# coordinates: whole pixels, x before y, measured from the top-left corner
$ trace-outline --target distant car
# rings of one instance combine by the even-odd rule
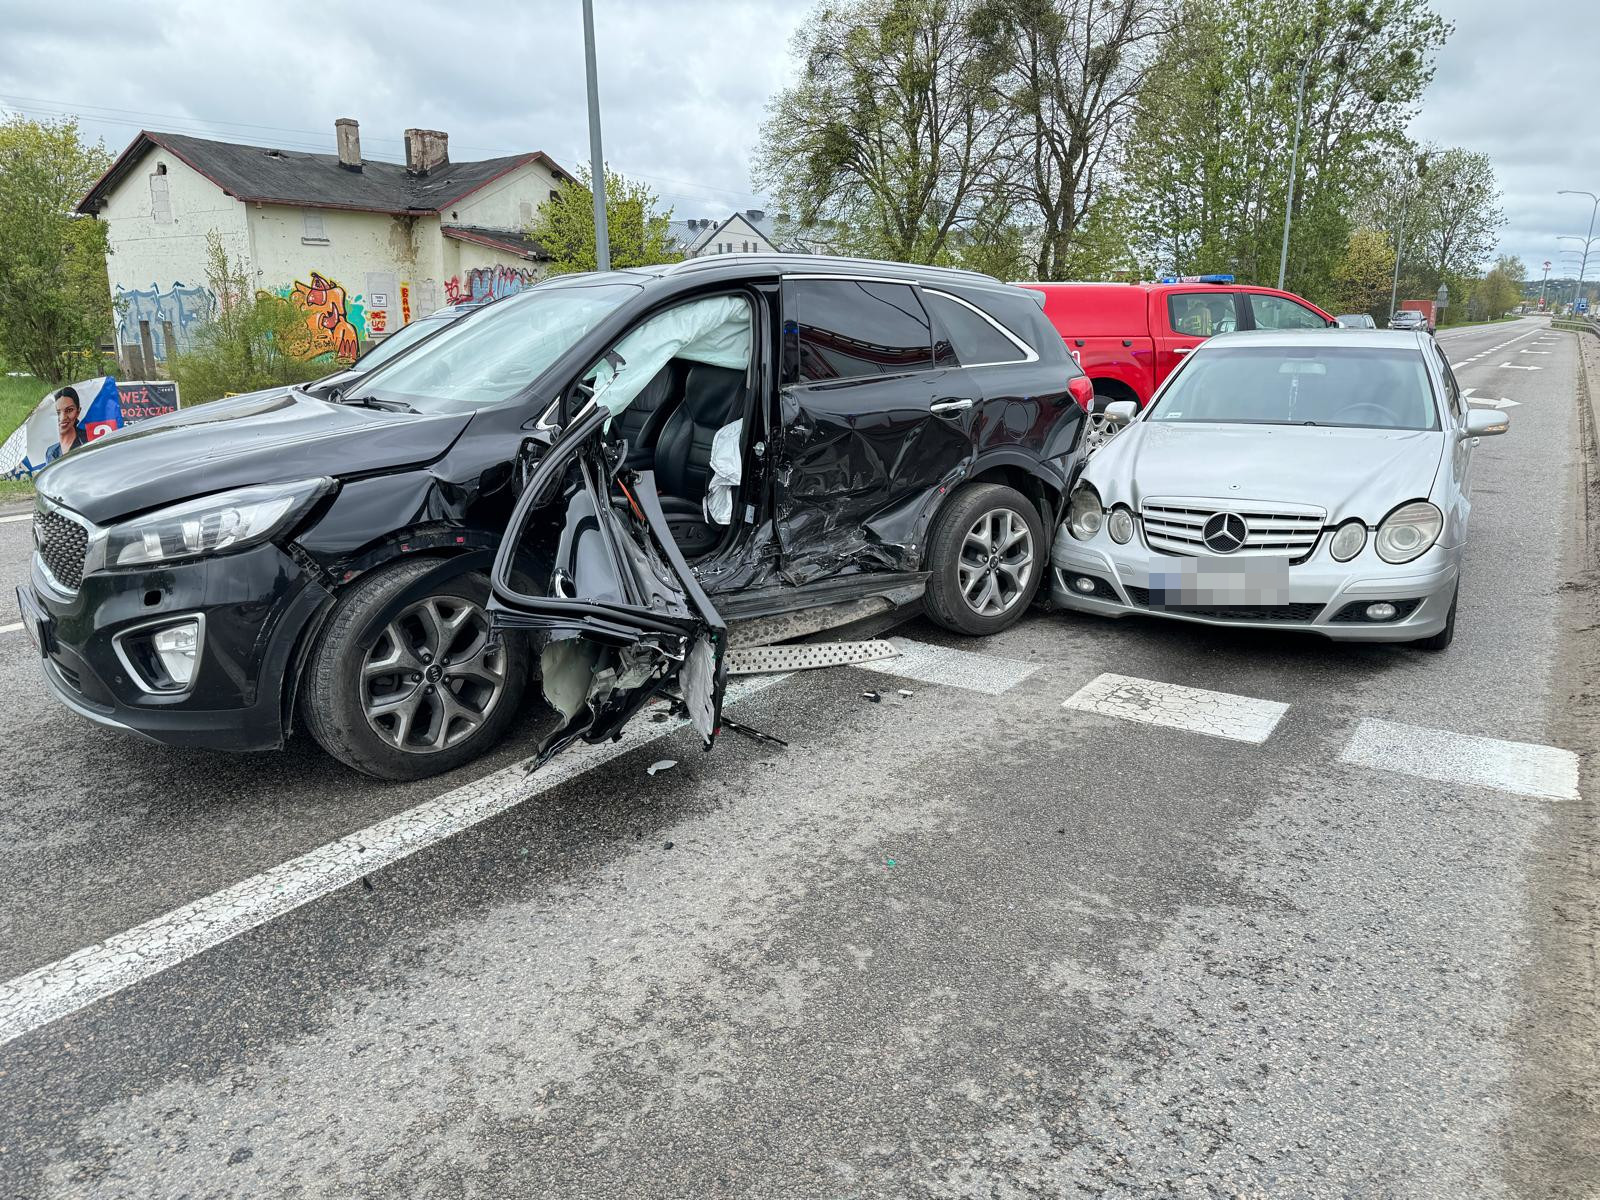
[[[1388,324],[1389,330],[1397,330],[1414,331],[1426,329],[1426,319],[1423,313],[1413,310],[1401,310],[1392,314]]]
[[[371,346],[348,366],[305,386],[303,390],[317,397],[335,399],[347,390],[351,384],[470,313],[482,308],[492,301],[478,300],[447,306],[410,322]]]
[[[1219,335],[1191,355],[1139,416],[1130,400],[1108,409],[1109,419],[1132,422],[1092,456],[1070,498],[1068,517],[1053,540],[1051,597],[1062,608],[1117,617],[1138,613],[1216,625],[1305,630],[1339,640],[1405,642],[1440,651],[1453,641],[1475,440],[1509,428],[1504,412],[1469,408],[1439,346],[1424,333],[1284,331]]]
[[[1377,329],[1376,321],[1368,314],[1363,313],[1338,315],[1335,319],[1339,327],[1351,329]]]

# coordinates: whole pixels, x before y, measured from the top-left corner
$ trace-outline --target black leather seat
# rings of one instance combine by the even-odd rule
[[[686,373],[683,399],[665,423],[656,442],[654,466],[656,484],[674,539],[687,556],[709,552],[721,539],[722,529],[705,521],[703,503],[711,475],[710,459],[713,438],[718,429],[743,416],[746,387],[746,371],[693,363]]]
[[[628,447],[626,465],[636,469],[652,466],[656,441],[672,410],[672,402],[683,374],[682,363],[670,362],[657,373],[628,407],[612,421],[612,435],[624,439]]]

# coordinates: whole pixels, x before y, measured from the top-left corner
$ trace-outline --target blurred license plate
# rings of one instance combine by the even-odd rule
[[[1150,573],[1151,604],[1158,606],[1258,606],[1285,605],[1289,603],[1289,561],[1285,558],[1251,556],[1243,558],[1198,557],[1184,561],[1176,571]]]

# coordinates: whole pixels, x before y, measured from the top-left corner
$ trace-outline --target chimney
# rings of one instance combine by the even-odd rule
[[[352,118],[341,117],[335,120],[335,130],[339,162],[342,167],[359,172],[362,168],[358,122]]]
[[[448,162],[448,134],[442,131],[412,128],[405,131],[406,158],[406,168],[409,173],[419,176],[426,176],[432,169]]]
[[[765,218],[765,211],[760,209],[752,209],[745,210],[745,215],[748,221],[753,224],[758,223]]]

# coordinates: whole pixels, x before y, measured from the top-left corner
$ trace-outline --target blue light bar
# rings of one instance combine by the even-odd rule
[[[1235,276],[1231,274],[1208,274],[1208,275],[1176,276],[1164,276],[1157,280],[1160,284],[1194,283],[1232,284],[1235,280]]]

